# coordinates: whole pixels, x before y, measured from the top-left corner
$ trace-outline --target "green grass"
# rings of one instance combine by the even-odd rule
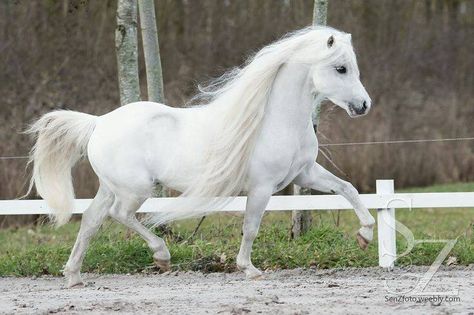
[[[366,251],[360,250],[355,241],[354,235],[358,228],[358,221],[353,211],[314,211],[313,216],[313,227],[307,234],[295,241],[289,238],[290,212],[269,213],[265,215],[259,235],[254,245],[253,258],[255,265],[262,269],[290,268],[316,266],[320,268],[355,267],[376,266],[378,261],[376,235],[375,240]],[[164,235],[172,256],[173,270],[230,271],[235,270],[235,258],[239,249],[242,217],[233,215],[214,215],[206,219],[193,239],[189,239],[199,220],[191,220],[175,223],[171,226],[171,233]],[[67,259],[79,228],[79,222],[75,221],[57,230],[48,225],[32,226],[16,229],[0,230],[0,276],[12,275],[25,276],[48,274],[59,275],[62,267]],[[111,221],[107,221],[89,247],[82,270],[84,272],[113,273],[132,273],[154,271],[151,252],[142,239],[122,226]],[[397,209],[396,218],[411,230],[417,239],[459,239],[449,256],[455,256],[459,264],[474,264],[474,209],[418,209],[410,211],[405,209]],[[428,265],[432,263],[444,245],[440,243],[430,244],[418,244],[411,253],[397,261],[397,265]],[[474,183],[466,183],[402,190],[406,192],[439,191],[474,191]],[[399,234],[397,244],[400,253],[406,246],[406,241]]]
[[[397,190],[397,192],[411,192],[415,193],[424,192],[473,192],[474,190],[474,182],[468,182],[466,183],[460,183],[442,184],[424,187],[416,187]]]

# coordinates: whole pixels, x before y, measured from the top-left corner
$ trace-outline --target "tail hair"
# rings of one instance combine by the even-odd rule
[[[88,143],[96,124],[97,116],[66,110],[57,110],[44,115],[27,129],[25,133],[33,135],[35,139],[35,144],[30,152],[28,165],[33,164],[33,170],[27,194],[31,192],[35,185],[37,193],[47,202],[49,207],[53,210],[52,219],[56,226],[61,226],[68,222],[72,214],[75,195],[72,180],[71,169],[82,157],[86,156]]]

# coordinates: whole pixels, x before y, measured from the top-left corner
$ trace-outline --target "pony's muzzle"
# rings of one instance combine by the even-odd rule
[[[368,113],[371,107],[371,102],[366,100],[363,100],[361,103],[357,104],[350,102],[348,106],[350,112],[352,116],[360,116],[364,115]]]

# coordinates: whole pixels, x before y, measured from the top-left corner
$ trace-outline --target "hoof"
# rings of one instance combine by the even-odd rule
[[[265,276],[262,274],[257,274],[255,275],[251,275],[247,276],[247,279],[255,281],[257,281],[265,279]]]
[[[69,277],[66,277],[66,284],[67,288],[71,289],[72,288],[82,288],[86,286],[78,274],[73,276]]]
[[[356,233],[358,234],[356,236],[359,247],[363,250],[366,250],[368,246],[369,242],[369,241],[364,238],[360,233]]]
[[[264,278],[263,273],[258,269],[253,266],[247,267],[237,266],[239,267],[237,268],[245,273],[247,279],[252,280],[260,280]]]
[[[73,284],[68,284],[68,289],[79,288],[84,288],[85,286],[85,284],[81,281]]]
[[[155,265],[159,268],[160,272],[164,272],[172,270],[171,269],[170,260],[168,260],[154,259]]]
[[[66,284],[67,288],[81,288],[85,286],[83,281],[82,280],[79,272],[74,272],[64,271],[64,275],[66,280]]]

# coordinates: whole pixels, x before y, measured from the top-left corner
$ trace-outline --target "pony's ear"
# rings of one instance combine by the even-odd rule
[[[328,48],[331,48],[334,44],[334,37],[332,34],[328,39],[327,44]]]

